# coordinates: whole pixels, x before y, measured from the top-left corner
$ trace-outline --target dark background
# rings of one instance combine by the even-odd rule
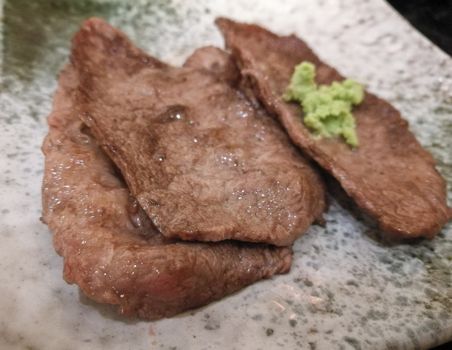
[[[452,55],[452,0],[388,0],[388,2],[410,22],[415,27],[444,51],[451,55]]]
[[[415,27],[445,52],[452,56],[452,0],[386,0]],[[452,349],[452,342],[450,342],[431,350],[447,350]]]

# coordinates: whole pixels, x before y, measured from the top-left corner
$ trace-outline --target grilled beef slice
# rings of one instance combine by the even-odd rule
[[[117,305],[121,313],[148,319],[154,319],[170,316],[190,308],[201,306],[238,290],[251,283],[289,270],[291,262],[291,252],[289,248],[278,248],[261,244],[233,242],[205,243],[178,242],[166,238],[156,231],[149,219],[132,196],[111,161],[98,145],[86,126],[77,118],[75,95],[78,83],[76,71],[70,65],[61,74],[52,112],[48,119],[49,133],[44,141],[45,171],[43,186],[43,221],[48,224],[54,235],[54,245],[57,251],[64,259],[64,278],[69,283],[76,283],[88,297],[98,302]]]
[[[353,149],[339,139],[315,138],[304,125],[302,119],[302,109],[297,104],[284,102],[282,97],[296,65],[303,61],[311,61],[317,68],[317,84],[327,84],[344,79],[335,69],[323,63],[303,41],[293,35],[284,37],[278,36],[256,25],[244,24],[221,18],[216,21],[225,38],[226,46],[230,49],[239,66],[244,77],[249,80],[257,97],[270,113],[277,117],[288,133],[293,142],[338,180],[344,189],[360,208],[376,220],[382,230],[390,235],[398,238],[433,237],[449,219],[452,214],[446,203],[446,183],[435,168],[434,159],[418,142],[408,128],[408,124],[396,109],[387,102],[367,92],[363,103],[353,110],[357,123],[357,132],[360,143],[358,149]]]
[[[282,246],[291,244],[316,218],[320,217],[325,207],[324,186],[318,174],[290,143],[289,139],[275,121],[262,110],[256,110],[240,91],[231,87],[228,68],[216,72],[204,67],[190,67],[190,59],[186,67],[169,67],[136,48],[123,34],[98,18],[86,21],[73,40],[71,60],[80,80],[77,104],[78,114],[89,127],[101,146],[119,168],[131,192],[163,235],[187,240],[216,241],[228,239],[269,243]]]

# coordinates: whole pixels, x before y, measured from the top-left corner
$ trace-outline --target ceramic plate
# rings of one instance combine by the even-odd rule
[[[293,267],[289,274],[258,283],[209,306],[169,319],[154,322],[132,321],[121,318],[109,308],[92,303],[80,294],[77,287],[68,285],[62,280],[62,259],[53,251],[51,235],[46,226],[40,223],[41,207],[40,192],[43,164],[40,146],[47,131],[46,118],[51,108],[52,94],[56,86],[56,74],[66,61],[71,37],[83,19],[93,15],[101,16],[123,30],[140,46],[152,54],[178,65],[193,49],[206,44],[223,45],[221,36],[213,24],[214,17],[221,15],[261,24],[281,34],[295,33],[305,39],[324,60],[339,69],[342,73],[367,85],[368,89],[392,102],[410,122],[411,129],[437,160],[439,169],[449,183],[449,201],[452,192],[452,60],[423,37],[381,0],[362,0],[210,1],[170,1],[156,0],[122,1],[67,0],[51,1],[5,0],[2,7],[1,48],[2,83],[0,101],[0,349],[279,349],[423,349],[452,339],[452,228],[450,224],[433,240],[412,245],[389,245],[380,241],[376,231],[332,200],[325,228],[313,226],[295,245]]]

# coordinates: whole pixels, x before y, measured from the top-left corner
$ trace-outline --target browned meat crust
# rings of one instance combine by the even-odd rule
[[[235,62],[232,58],[230,54],[223,50],[212,46],[205,46],[207,47],[202,47],[194,51],[187,59],[184,64],[184,67],[188,67],[200,69],[205,69],[212,73],[224,81],[229,85],[234,87],[238,86],[241,77],[240,72]]]
[[[301,118],[302,110],[297,105],[284,102],[281,97],[287,87],[295,65],[306,60],[316,64],[318,74],[317,79],[319,83],[327,84],[343,78],[336,70],[322,62],[303,41],[294,36],[280,37],[258,26],[239,23],[222,18],[216,22],[223,33],[226,43],[241,69],[243,75],[251,81],[256,95],[269,111],[278,117],[293,141],[297,145],[337,179],[348,194],[355,200],[359,207],[376,220],[382,230],[391,235],[404,238],[426,237],[432,238],[448,220],[452,213],[446,203],[446,183],[435,168],[435,163],[431,155],[422,148],[408,128],[408,124],[394,107],[385,101],[367,92],[364,102],[353,111],[357,121],[357,129],[360,145],[355,151],[339,139],[315,139],[304,126]]]
[[[45,160],[45,173],[43,187],[43,219],[54,233],[54,244],[58,253],[64,257],[64,278],[69,283],[76,283],[87,296],[95,301],[119,306],[119,312],[128,315],[136,315],[147,320],[170,316],[185,310],[203,305],[240,289],[260,279],[288,271],[291,263],[291,251],[287,248],[276,248],[258,244],[222,243],[180,243],[166,239],[154,229],[150,221],[131,196],[125,185],[118,176],[112,163],[100,148],[87,129],[77,117],[74,106],[74,90],[79,82],[73,68],[69,66],[61,74],[52,112],[48,119],[50,129],[43,145]]]
[[[276,123],[262,110],[256,110],[241,93],[229,85],[235,69],[224,62],[226,68],[215,73],[215,69],[193,67],[192,62],[201,59],[193,56],[184,68],[169,67],[137,49],[124,35],[100,19],[87,20],[74,38],[71,61],[81,80],[77,108],[82,119],[90,128],[102,147],[119,168],[132,193],[162,234],[167,237],[177,237],[186,240],[216,241],[228,239],[269,243],[282,246],[289,245],[313,223],[325,209],[324,186],[318,174],[290,143],[289,139]],[[202,54],[201,66],[209,66],[209,57],[216,50],[206,49]]]

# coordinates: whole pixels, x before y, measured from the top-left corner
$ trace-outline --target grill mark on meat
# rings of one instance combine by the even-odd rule
[[[251,83],[256,96],[269,112],[278,118],[295,144],[338,180],[343,188],[359,207],[376,220],[380,228],[390,236],[400,238],[433,237],[452,216],[452,210],[446,206],[446,183],[435,168],[435,163],[432,157],[418,142],[408,128],[408,124],[393,106],[372,94],[366,92],[364,102],[354,109],[360,146],[355,151],[339,139],[317,139],[313,137],[302,122],[302,109],[294,103],[286,103],[281,98],[288,84],[295,65],[303,61],[309,61],[315,64],[317,71],[316,83],[327,84],[344,78],[335,70],[322,62],[305,43],[293,35],[280,37],[256,25],[238,23],[221,17],[215,21],[225,37],[226,46],[230,49],[243,74]]]
[[[229,239],[290,245],[325,209],[324,186],[318,174],[304,158],[299,155],[279,126],[261,109],[254,108],[241,92],[232,87],[236,82],[237,69],[227,54],[218,49],[206,48],[196,52],[187,61],[185,67],[170,67],[150,57],[132,45],[124,35],[97,18],[86,22],[74,38],[71,61],[80,77],[78,104],[79,116],[90,128],[102,147],[120,169],[129,188],[158,229],[164,236],[189,240],[214,241]],[[115,48],[114,54],[109,54],[111,46]]]
[[[53,232],[53,240],[56,251],[64,258],[64,278],[69,283],[76,283],[88,297],[98,302],[117,305],[120,313],[147,319],[156,319],[170,316],[188,309],[204,305],[236,291],[254,282],[289,270],[291,262],[291,249],[255,244],[244,244],[236,242],[206,243],[179,242],[165,238],[156,230],[118,175],[112,162],[100,148],[88,129],[77,117],[74,94],[79,82],[73,68],[69,66],[60,74],[58,91],[54,98],[53,110],[48,119],[49,133],[44,141],[45,169],[43,184],[43,220]]]

